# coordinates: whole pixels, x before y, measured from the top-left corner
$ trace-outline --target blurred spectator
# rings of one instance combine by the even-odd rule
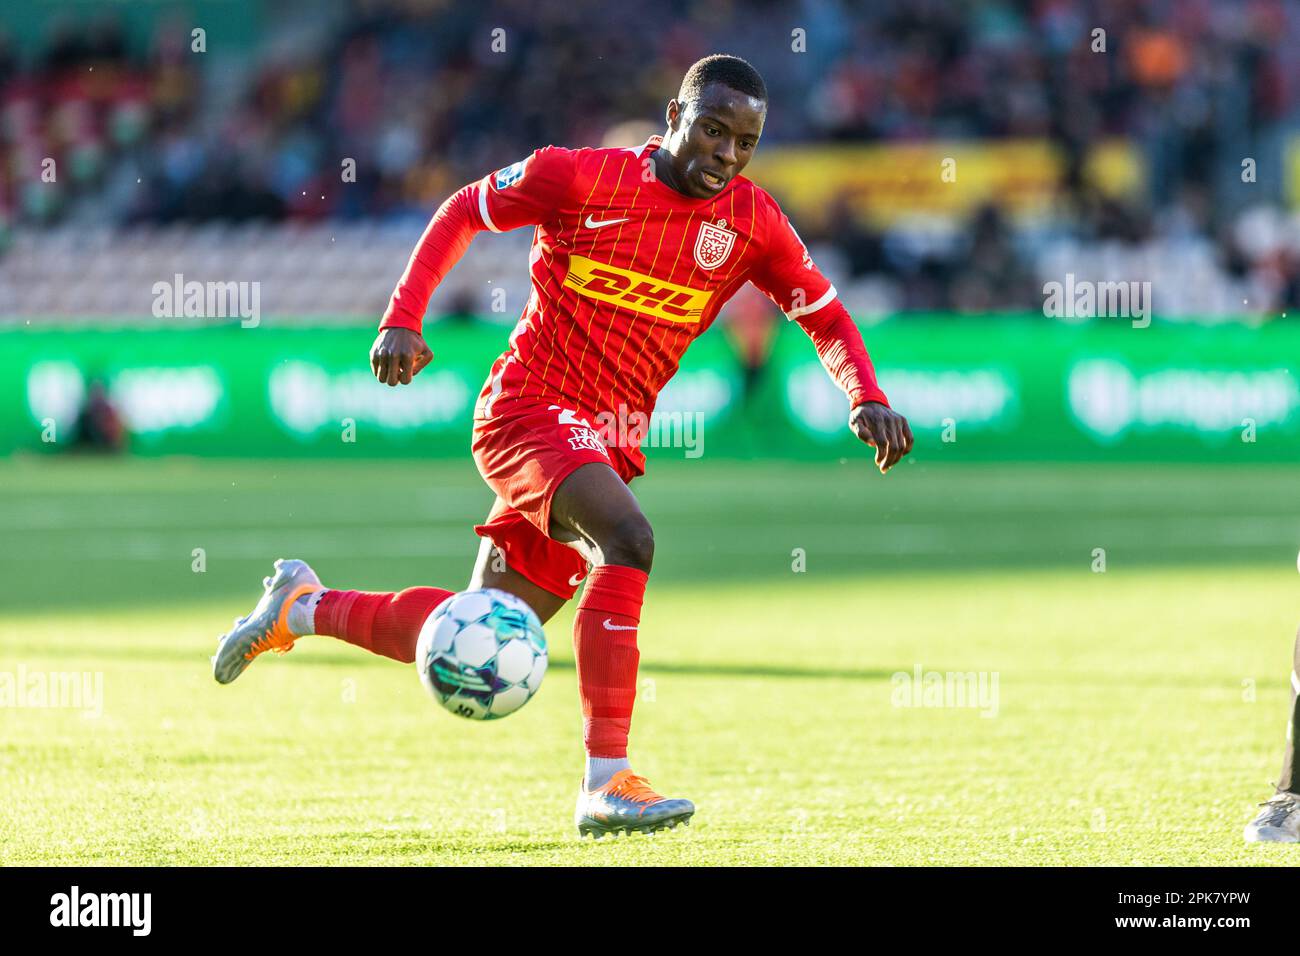
[[[742,371],[742,399],[745,404],[750,403],[760,386],[770,356],[778,313],[767,298],[753,286],[747,284],[728,302],[720,316],[737,357]]]
[[[88,385],[85,400],[77,418],[73,447],[79,450],[89,450],[103,452],[119,452],[125,449],[125,431],[120,415],[110,399],[104,381],[95,378]]]
[[[968,4],[921,0],[767,2],[763,0],[670,0],[668,6],[508,0],[463,4],[335,0],[278,4],[256,46],[235,59],[191,54],[188,20],[160,14],[128,34],[118,15],[52,19],[44,46],[19,54],[0,32],[0,251],[9,226],[70,222],[155,223],[424,220],[452,190],[545,144],[600,144],[611,130],[658,130],[665,102],[690,61],[718,49],[750,57],[765,74],[773,101],[763,144],[888,140],[1046,138],[1067,158],[1058,220],[1035,232],[987,207],[934,235],[909,222],[876,233],[850,215],[842,197],[820,238],[838,248],[851,275],[889,281],[907,309],[1037,308],[1042,302],[1034,275],[1053,242],[1119,243],[1133,250],[1210,248],[1224,300],[1235,273],[1266,289],[1265,309],[1295,301],[1300,239],[1262,252],[1235,244],[1232,224],[1251,201],[1281,202],[1280,178],[1272,174],[1248,195],[1236,174],[1244,153],[1278,166],[1283,137],[1300,120],[1300,83],[1291,64],[1300,35],[1300,8],[1283,0],[1125,0]],[[1148,171],[1143,195],[1126,203],[1095,192],[1082,168],[1089,148],[1109,136],[1138,144]],[[806,29],[807,54],[791,52],[791,24]],[[37,172],[48,157],[57,163],[57,181],[43,182]],[[344,188],[341,168],[351,161],[356,175]],[[1105,52],[1095,50],[1097,28],[1105,29]]]

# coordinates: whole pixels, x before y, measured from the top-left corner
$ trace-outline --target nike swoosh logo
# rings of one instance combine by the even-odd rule
[[[588,228],[597,229],[602,227],[627,221],[629,217],[625,217],[617,219],[599,221],[595,220],[593,216],[589,215],[583,225]]]
[[[637,626],[623,626],[612,624],[610,619],[606,618],[603,622],[605,629],[613,631],[630,630],[637,630]]]
[[[582,571],[570,577],[568,581],[569,585],[574,587],[578,586],[581,582],[582,578]]]

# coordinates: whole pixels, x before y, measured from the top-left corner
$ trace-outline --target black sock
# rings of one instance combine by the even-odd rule
[[[1300,793],[1300,753],[1296,752],[1300,744],[1300,712],[1297,708],[1298,697],[1297,692],[1297,683],[1300,672],[1300,631],[1298,631],[1293,657],[1293,669],[1290,676],[1291,704],[1289,716],[1288,737],[1281,776],[1278,785],[1278,791]]]

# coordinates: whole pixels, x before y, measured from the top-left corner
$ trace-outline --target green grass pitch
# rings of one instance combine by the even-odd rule
[[[0,864],[1296,864],[1300,847],[1245,846],[1239,833],[1278,772],[1291,648],[1300,609],[1300,502],[1285,468],[904,465],[882,480],[865,461],[822,465],[658,461],[635,486],[657,531],[657,557],[640,635],[643,671],[631,746],[635,766],[665,792],[692,797],[699,807],[693,827],[652,837],[578,841],[571,820],[581,765],[580,723],[570,644],[571,607],[547,627],[553,663],[539,696],[516,716],[486,725],[457,720],[428,700],[411,669],[322,637],[303,640],[288,657],[260,659],[234,686],[216,686],[207,663],[217,634],[252,604],[275,556],[309,558],[328,584],[386,590],[424,583],[463,587],[489,497],[469,463],[126,461],[27,459],[0,463],[0,671],[102,673],[102,714],[22,707],[0,708]],[[899,706],[899,678],[916,670],[997,674],[996,708]],[[1106,572],[1094,572],[1094,548],[1105,548]]]

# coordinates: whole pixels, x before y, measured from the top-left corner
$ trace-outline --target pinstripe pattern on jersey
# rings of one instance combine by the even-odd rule
[[[582,352],[576,361],[576,367],[581,372],[584,368],[588,351],[595,333],[598,319],[603,317],[608,329],[614,322],[614,309],[602,308],[600,302],[586,300],[588,306],[583,325],[584,334]],[[587,252],[589,258],[601,242],[612,241],[616,250],[621,244],[623,232],[630,218],[618,224],[616,228],[589,228]],[[634,158],[625,151],[621,151],[621,164],[612,189],[603,197],[604,204],[601,218],[611,218],[607,215],[615,209],[623,178]],[[599,378],[599,362],[595,376],[581,377],[578,386],[579,400],[583,407],[590,407],[585,396],[589,392],[593,394],[593,399],[599,398],[595,388],[595,379]],[[585,224],[587,220],[583,220],[582,228],[587,228]],[[576,255],[577,243],[575,238],[574,247]]]
[[[674,373],[688,344],[711,325],[724,302],[741,286],[762,252],[766,224],[758,205],[757,188],[744,179],[713,200],[703,201],[665,194],[669,187],[646,182],[638,173],[649,158],[649,142],[639,150],[582,150],[575,182],[582,198],[535,231],[530,267],[533,291],[512,339],[514,363],[503,363],[497,385],[502,396],[545,398],[592,415],[625,405],[629,411],[651,411],[661,388]],[[582,294],[565,281],[575,255],[665,283],[711,292],[696,322],[685,323]],[[712,270],[703,269],[694,258],[694,240],[701,223],[717,223],[723,218],[738,237],[726,261]],[[589,214],[598,220],[624,220],[598,229],[583,226]]]

